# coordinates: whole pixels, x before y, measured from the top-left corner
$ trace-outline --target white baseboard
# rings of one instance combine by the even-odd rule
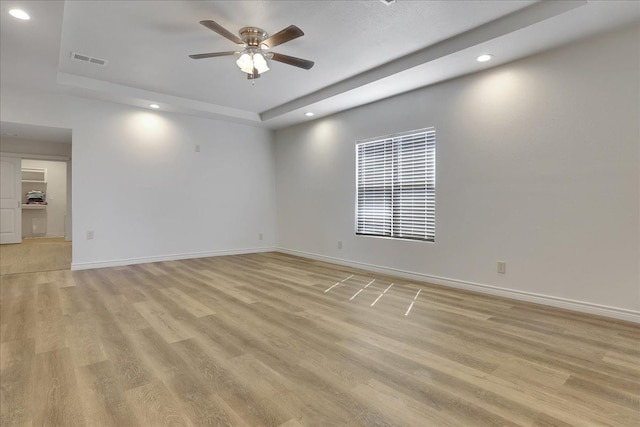
[[[601,305],[580,301],[498,287],[489,285],[442,277],[354,261],[285,248],[277,247],[276,251],[284,253],[370,271],[385,274],[398,276],[403,278],[425,282],[492,295],[549,306],[606,317],[638,323],[640,323],[640,312],[631,310]]]
[[[94,262],[74,263],[71,264],[71,270],[82,270],[122,266],[158,262],[210,257],[218,256],[248,254],[250,253],[269,252],[274,251],[275,247],[260,247],[258,248],[248,248],[202,252],[187,253],[156,256],[132,258],[120,259]]]

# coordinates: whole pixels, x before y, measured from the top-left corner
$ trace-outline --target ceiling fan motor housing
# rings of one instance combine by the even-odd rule
[[[239,34],[241,39],[245,42],[247,46],[252,47],[259,47],[263,40],[268,39],[268,33],[260,28],[254,27],[244,27],[239,30]]]

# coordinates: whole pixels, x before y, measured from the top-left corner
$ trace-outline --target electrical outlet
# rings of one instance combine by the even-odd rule
[[[343,245],[342,241],[340,239],[338,242],[338,249],[342,249]]]
[[[497,272],[503,274],[507,273],[506,272],[506,262],[504,261],[498,261],[497,264]]]
[[[259,233],[258,236],[259,240],[263,240],[263,233]]]
[[[200,149],[200,145],[198,144],[196,144],[195,147],[195,152],[199,152],[201,151]]]
[[[87,240],[90,240],[94,239],[94,231],[87,231],[86,236]]]

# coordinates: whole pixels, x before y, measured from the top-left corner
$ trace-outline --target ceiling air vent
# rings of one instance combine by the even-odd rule
[[[106,60],[104,60],[96,58],[91,58],[89,62],[99,65],[104,66],[106,64]]]
[[[71,58],[80,61],[87,62],[102,66],[106,66],[108,62],[107,60],[92,57],[75,52],[71,52]]]

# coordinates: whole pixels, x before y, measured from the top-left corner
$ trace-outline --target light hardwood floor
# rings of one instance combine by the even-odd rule
[[[22,243],[0,245],[0,275],[57,270],[70,269],[71,263],[71,243],[61,237],[59,238],[29,238],[23,239]]]
[[[128,426],[272,425],[457,426],[510,425],[533,426],[635,426],[640,424],[640,329],[638,325],[419,283],[275,253],[267,253],[159,263],[79,272],[61,271],[7,275],[1,278],[1,426],[47,425]]]

